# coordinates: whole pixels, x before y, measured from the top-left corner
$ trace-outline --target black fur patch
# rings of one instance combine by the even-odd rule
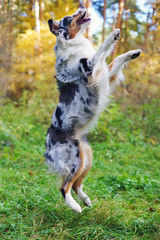
[[[86,59],[88,58],[84,58],[80,59],[80,61],[81,65],[82,63],[83,68],[86,73],[91,74],[92,73],[92,69],[91,62]]]
[[[56,117],[58,122],[59,127],[61,128],[63,121],[61,119],[62,111],[60,107],[57,107],[55,114]]]
[[[86,98],[86,103],[89,105],[91,101],[90,101],[89,97],[87,100]]]
[[[60,26],[63,27],[67,28],[68,25],[69,27],[73,19],[73,17],[69,16],[68,17],[64,17],[60,22]]]
[[[44,155],[47,161],[48,160],[52,162],[54,162],[54,159],[52,158],[51,157],[48,153],[45,153]]]
[[[49,19],[48,22],[49,28],[52,33],[52,27],[53,23],[52,19]]]
[[[76,139],[75,140],[74,138],[73,143],[77,148],[79,145],[79,141]]]
[[[88,95],[90,98],[90,102],[94,103],[96,106],[98,103],[98,94],[96,89],[91,91],[88,87]]]
[[[71,171],[72,175],[75,171],[75,167],[73,167]]]
[[[89,108],[85,107],[84,106],[84,110],[85,112],[90,114],[93,115],[93,113]]]
[[[135,59],[135,58],[139,57],[140,53],[140,52],[136,53],[131,56],[131,59]]]
[[[65,192],[64,188],[62,188],[60,189],[63,197],[65,200]]]
[[[117,40],[119,40],[120,34],[119,32],[114,38],[115,42]]]
[[[60,88],[60,95],[59,99],[60,103],[65,103],[66,105],[70,105],[70,104],[74,98],[77,91],[78,93],[79,89],[79,88],[77,84],[69,84],[69,83],[65,85]]]
[[[66,29],[60,29],[59,31],[63,36],[67,41],[68,35],[68,30]]]
[[[73,135],[73,130],[71,131],[66,131],[66,132],[61,130],[57,128],[52,125],[51,125],[49,129],[48,128],[48,133],[50,137],[52,144],[56,144],[56,142],[65,143],[67,143],[69,138]]]
[[[76,155],[76,157],[79,157],[79,150],[78,148]]]
[[[81,73],[82,71],[81,66],[79,66],[78,69]]]
[[[60,28],[59,32],[61,32],[62,33],[64,38],[67,40],[69,39],[69,35],[68,28],[66,27],[70,26],[73,19],[73,17],[71,16],[66,16],[68,17],[64,17],[60,22]]]
[[[84,105],[85,103],[85,102],[82,96],[80,99],[81,100]]]

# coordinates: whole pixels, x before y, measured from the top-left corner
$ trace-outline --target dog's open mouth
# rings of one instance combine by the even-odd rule
[[[89,18],[85,18],[86,14],[86,10],[85,13],[76,21],[77,25],[80,25],[86,22],[92,20]]]

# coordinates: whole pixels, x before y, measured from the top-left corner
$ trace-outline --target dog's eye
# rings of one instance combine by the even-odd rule
[[[72,19],[72,17],[65,17],[63,20],[63,22],[64,26],[65,26],[69,25]]]

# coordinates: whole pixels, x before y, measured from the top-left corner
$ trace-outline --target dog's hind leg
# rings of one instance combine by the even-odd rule
[[[119,85],[122,80],[123,82],[125,78],[122,72],[122,68],[123,68],[125,64],[136,58],[140,56],[141,52],[141,50],[139,49],[137,50],[132,50],[125,53],[119,56],[108,66],[109,70],[110,83],[111,91],[111,92],[115,92],[114,91],[117,85]]]
[[[81,175],[83,170],[81,169],[78,170],[78,171],[72,179],[69,178],[71,177],[65,177],[61,187],[61,192],[63,197],[64,197],[66,205],[70,207],[70,208],[76,212],[82,212],[80,205],[75,201],[71,194],[71,188],[73,184],[74,181]]]
[[[79,213],[82,211],[80,206],[74,199],[71,194],[71,188],[74,182],[81,176],[83,172],[84,164],[83,158],[80,157],[81,163],[79,168],[75,174],[71,174],[67,176],[65,176],[61,187],[61,192],[63,197],[64,197],[66,205],[70,207],[70,208],[76,212],[80,212]],[[81,157],[81,154],[80,155]]]
[[[81,159],[83,159],[84,165],[84,170],[82,174],[79,177],[74,183],[72,187],[75,192],[80,199],[83,200],[84,204],[90,207],[91,206],[91,202],[89,197],[85,194],[82,188],[82,182],[85,177],[90,169],[92,165],[92,150],[90,146],[87,145],[89,144],[83,144],[83,147],[81,147],[80,152]]]
[[[93,57],[92,62],[93,68],[100,60],[100,62],[105,61],[106,57],[109,56],[113,49],[115,45],[116,41],[118,41],[120,38],[120,31],[119,29],[115,29],[115,30],[111,32],[107,38],[101,45],[96,53]]]

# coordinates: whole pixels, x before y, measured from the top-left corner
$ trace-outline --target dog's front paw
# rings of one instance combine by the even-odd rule
[[[141,52],[142,52],[141,49],[136,49],[138,50],[134,50],[130,52],[130,58],[133,59],[134,59],[140,56]]]
[[[142,51],[139,49],[135,50],[128,51],[127,53],[126,53],[120,56],[124,56],[124,60],[125,62],[130,61],[139,57]]]
[[[114,37],[114,41],[118,41],[120,38],[120,29],[115,29],[113,32]]]

